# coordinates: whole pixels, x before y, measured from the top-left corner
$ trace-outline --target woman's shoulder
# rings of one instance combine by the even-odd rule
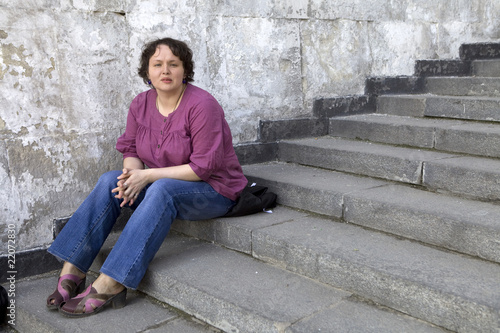
[[[146,101],[152,97],[156,98],[156,92],[154,89],[150,89],[140,93],[133,98],[132,103],[138,104],[146,102]]]
[[[189,84],[187,90],[189,94],[188,102],[192,108],[203,110],[207,108],[212,109],[221,109],[220,105],[214,96],[207,91],[199,87]]]
[[[156,92],[154,89],[150,89],[140,93],[134,97],[130,105],[130,109],[133,113],[142,112],[146,112],[147,108],[147,105],[151,103],[148,102],[156,99]]]
[[[200,101],[207,100],[215,100],[215,98],[207,91],[197,86],[190,84],[189,84],[187,88],[190,95],[195,99]]]

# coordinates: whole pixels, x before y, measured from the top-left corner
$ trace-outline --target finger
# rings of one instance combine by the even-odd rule
[[[119,186],[113,189],[112,190],[111,192],[114,193],[124,190],[123,189],[121,186]]]
[[[129,201],[130,200],[126,197],[124,197],[122,203],[121,202],[120,207],[124,207]]]

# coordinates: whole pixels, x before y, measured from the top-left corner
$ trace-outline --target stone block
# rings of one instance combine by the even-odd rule
[[[474,74],[474,75],[478,76],[487,77],[500,77],[500,60],[479,60],[481,61],[476,61],[472,62],[472,70]]]
[[[293,21],[283,21],[272,19],[248,18],[227,18],[222,21],[226,32],[218,41],[225,43],[224,53],[219,56],[224,58],[227,73],[226,82],[227,99],[225,104],[229,109],[236,110],[241,109],[252,110],[252,117],[259,116],[266,119],[278,118],[289,118],[302,111],[303,104],[301,74],[300,41],[300,31],[299,24]],[[269,113],[272,109],[275,113]],[[239,113],[234,116],[240,117]]]
[[[189,236],[219,244],[231,249],[248,254],[252,254],[252,249],[253,235],[257,230],[305,216],[306,214],[284,208],[280,206],[267,213],[263,212],[246,216],[227,218],[223,217],[211,220],[195,221],[187,221],[175,220],[172,226],[173,230]]]
[[[138,292],[129,289],[127,296],[127,306],[119,310],[114,310],[109,307],[104,310],[105,314],[101,316],[93,316],[77,319],[64,317],[56,311],[48,311],[43,302],[56,285],[57,279],[55,275],[38,279],[34,279],[18,282],[18,287],[16,301],[17,315],[15,328],[21,332],[79,332],[87,330],[89,326],[103,332],[132,331],[149,331],[149,329],[164,325],[169,321],[179,318],[179,314],[174,310],[166,307]],[[34,303],[33,299],[40,300]]]
[[[315,99],[313,106],[313,113],[316,117],[325,118],[344,116],[367,113],[373,113],[376,109],[376,99],[365,95],[360,95],[358,96],[352,96],[338,97]]]
[[[241,165],[250,164],[262,163],[276,160],[278,147],[277,143],[248,143],[235,146],[235,151]]]
[[[377,59],[373,62],[369,72],[371,76],[377,77],[396,76],[410,76],[414,75],[414,67],[416,59],[431,59],[435,58],[437,38],[433,25],[420,21],[376,21],[370,23],[368,31],[366,33],[369,37],[369,44],[371,52],[371,57]]]
[[[412,239],[444,248],[456,251],[500,263],[500,249],[498,240],[500,229],[496,222],[500,216],[500,208],[495,204],[479,202],[456,197],[437,194],[397,185],[368,189],[367,190],[346,195],[344,199],[345,211],[344,218],[346,222],[351,223],[397,235],[408,239]]]
[[[461,76],[470,75],[471,71],[471,65],[469,61],[453,60],[417,60],[415,67],[415,76]]]
[[[405,3],[400,2],[369,0],[368,1],[358,0],[351,1],[347,0],[328,1],[314,0],[310,0],[310,15],[316,18],[326,20],[336,20],[338,19],[356,21],[377,21],[400,20],[404,20],[407,6]]]
[[[328,132],[328,120],[324,118],[305,118],[301,119],[278,120],[272,121],[260,121],[260,141],[265,142],[275,142],[281,140],[317,136],[325,136]]]
[[[331,332],[341,333],[360,332],[366,332],[370,331],[377,332],[393,333],[408,332],[428,332],[443,333],[442,329],[430,325],[424,322],[408,317],[403,314],[394,312],[386,308],[369,306],[361,300],[352,299],[343,301],[336,306],[318,313],[314,316],[296,323],[289,329],[289,333]],[[351,316],[357,319],[352,321]]]
[[[396,77],[371,77],[366,80],[366,88],[365,90],[366,94],[374,95],[395,94],[416,94],[424,92],[424,82],[421,77],[411,76],[398,76]]]
[[[331,306],[350,294],[286,271],[245,255],[223,249],[215,245],[206,243],[193,246],[181,243],[170,238],[166,241],[160,250],[161,261],[156,259],[151,263],[149,271],[140,285],[140,289],[159,300],[166,302],[188,313],[193,314],[208,323],[225,331],[266,332],[278,331],[276,327],[285,328],[298,320],[309,316],[320,310]]]
[[[480,96],[488,97],[486,96],[496,97],[500,96],[500,78],[495,78],[491,77],[487,78],[483,77],[480,78],[474,77],[453,78],[449,77],[434,77],[432,78],[427,78],[426,83],[427,91],[432,94],[438,95],[457,96],[475,96],[482,97]]]
[[[425,116],[450,118],[472,120],[493,121],[497,122],[500,121],[500,98],[486,97],[481,98],[473,97],[447,97],[449,96],[441,97],[430,96],[426,98]]]
[[[377,96],[377,113],[395,115],[400,116],[423,117],[426,109],[426,103],[427,99],[426,96],[418,95],[396,95],[394,96],[388,95]]]
[[[420,184],[423,161],[446,158],[454,155],[428,151],[389,146],[330,137],[315,139],[307,139],[283,142],[280,143],[280,161],[296,163],[338,171],[414,184]]]
[[[48,131],[53,132],[59,131],[64,121],[61,117],[62,100],[60,91],[62,78],[58,68],[59,64],[58,57],[57,23],[55,14],[50,12],[21,10],[2,7],[0,18],[0,41],[2,49],[2,56],[0,66],[0,89],[4,92],[0,112],[0,133],[5,134],[10,138],[19,136],[26,137],[30,134],[34,137],[42,135]]]
[[[496,279],[500,273],[500,268],[494,263],[454,254],[417,243],[364,229],[345,223],[338,223],[326,219],[312,218],[294,221],[260,230],[256,233],[254,249],[257,257],[284,267],[290,270],[342,289],[355,290],[357,295],[389,307],[454,331],[464,332],[473,331],[483,331],[494,332],[499,319],[498,308],[498,283]]]
[[[322,96],[326,97],[347,95],[362,94],[364,89],[365,76],[359,74],[369,72],[371,54],[369,38],[369,28],[368,23],[345,20],[311,20],[301,23],[302,47],[302,62],[307,65],[302,68],[303,74],[302,82],[304,89],[305,102],[310,101]],[[308,104],[307,109],[313,106]]]
[[[500,44],[486,43],[477,43],[473,44],[463,44],[460,48],[460,58],[464,60],[480,60],[487,59],[500,58]]]
[[[65,99],[64,112],[60,113],[59,119],[65,131],[74,130],[78,132],[99,128],[104,131],[118,127],[124,129],[128,108],[134,95],[130,87],[135,70],[127,63],[129,30],[124,17],[111,12],[95,13],[91,14],[78,12],[66,12],[61,14],[58,36],[58,69],[62,85],[60,94]],[[116,141],[116,136],[111,138]]]
[[[423,180],[423,184],[431,189],[441,191],[454,193],[459,195],[483,200],[496,201],[500,200],[500,161],[493,159],[470,157],[456,157],[458,158],[446,159],[439,161],[430,161],[424,164]]]
[[[435,148],[439,150],[458,152],[489,157],[500,157],[500,130],[497,125],[480,123],[465,123],[443,128],[437,128],[435,136]]]
[[[56,137],[45,137],[37,138],[35,142],[26,145],[20,140],[8,140],[6,149],[9,172],[8,178],[12,185],[6,193],[9,198],[9,223],[15,223],[18,232],[17,237],[19,251],[51,243],[53,239],[51,222],[54,217],[66,216],[70,214],[76,209],[89,193],[100,175],[106,171],[121,168],[121,158],[114,148],[115,143],[102,136],[91,133],[83,135],[71,135]],[[67,149],[72,146],[72,150]]]
[[[422,123],[413,118],[374,114],[375,115],[361,115],[346,117],[338,117],[330,119],[330,135],[338,137],[357,139],[393,144],[403,146],[410,146],[426,148],[434,148],[434,130],[435,122],[430,121]]]
[[[308,18],[308,13],[309,1],[307,0],[290,1],[282,0],[276,0],[270,1],[260,0],[253,2],[242,2],[235,0],[228,0],[230,1],[219,2],[213,5],[213,9],[224,16],[231,17],[268,17],[294,19],[304,19]]]
[[[382,181],[357,177],[319,169],[314,169],[297,165],[290,165],[279,163],[269,163],[256,165],[244,166],[243,170],[249,181],[259,184],[264,184],[269,187],[269,191],[276,193],[278,203],[282,205],[294,207],[337,218],[342,217],[342,200],[344,194],[357,189],[369,188],[375,186],[379,186],[386,183]]]

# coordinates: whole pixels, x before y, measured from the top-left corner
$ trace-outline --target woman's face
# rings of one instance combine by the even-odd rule
[[[163,45],[159,45],[154,55],[149,59],[148,76],[152,84],[158,92],[176,93],[182,89],[182,82],[185,76],[183,63],[178,57],[174,55],[168,46],[161,44]]]

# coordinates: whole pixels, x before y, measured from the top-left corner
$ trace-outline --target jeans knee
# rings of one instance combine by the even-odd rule
[[[118,170],[114,170],[112,171],[108,171],[101,175],[96,186],[97,188],[97,186],[116,187],[118,180],[117,178],[122,172]]]

